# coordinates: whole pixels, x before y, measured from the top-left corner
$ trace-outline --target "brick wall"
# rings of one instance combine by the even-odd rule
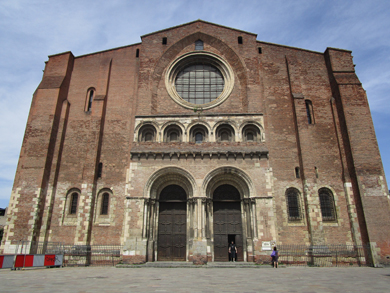
[[[142,43],[77,57],[68,52],[49,57],[42,80],[33,98],[10,203],[3,249],[10,251],[16,240],[45,240],[79,244],[125,244],[127,261],[154,260],[154,243],[146,233],[148,195],[146,186],[157,171],[169,167],[181,168],[194,178],[194,198],[211,198],[204,186],[207,176],[219,168],[234,168],[247,175],[248,198],[254,199],[245,212],[248,229],[247,260],[261,259],[268,253],[261,250],[262,241],[274,241],[278,244],[352,244],[371,243],[375,248],[373,254],[379,262],[384,262],[388,254],[389,230],[389,201],[386,182],[365,93],[355,73],[350,51],[328,48],[325,54],[258,41],[255,34],[245,32],[201,21],[195,22],[142,36]],[[204,50],[218,55],[230,65],[234,73],[234,87],[226,101],[216,107],[197,113],[178,104],[169,96],[165,83],[167,68],[176,58],[194,50],[197,39],[204,41]],[[189,131],[190,123],[231,123],[236,132],[235,142],[217,143],[211,127],[209,142],[199,146],[186,141],[170,144],[160,140],[150,143],[137,143],[137,126],[147,121],[161,126],[169,120],[181,122]],[[213,238],[203,231],[212,223],[201,210],[205,208],[200,200],[189,219],[192,246],[187,249],[199,259],[210,259]],[[336,220],[328,223],[322,219],[318,190],[325,187],[332,192],[335,204]],[[298,190],[302,216],[300,221],[289,222],[285,191],[292,186]],[[256,121],[261,129],[261,141],[251,144],[243,143],[240,127],[245,119]],[[101,196],[105,191],[110,195],[108,216],[100,215]],[[80,195],[76,214],[69,214],[71,191]],[[91,111],[86,111],[87,94],[90,89],[95,90]],[[308,123],[307,102],[311,105],[312,122]],[[197,254],[192,247],[199,247],[203,254]],[[236,173],[230,180],[244,176]],[[167,38],[167,45],[162,44],[162,38]],[[242,37],[243,43],[238,44],[238,37]],[[297,167],[301,176],[296,176]]]

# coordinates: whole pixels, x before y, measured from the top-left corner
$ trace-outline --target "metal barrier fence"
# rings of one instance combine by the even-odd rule
[[[34,266],[47,266],[58,266],[60,262],[61,266],[114,266],[122,261],[121,257],[122,245],[65,245],[59,242],[18,241],[18,242],[15,246],[15,253],[12,255],[0,256],[1,268],[14,268]],[[54,264],[49,264],[48,259],[52,260],[54,254]],[[38,261],[43,257],[43,261]]]
[[[67,266],[114,266],[121,262],[121,257],[122,245],[63,245],[64,259],[64,265]]]
[[[11,255],[0,255],[0,269],[8,268],[15,269],[34,267],[61,267],[63,260],[63,253],[62,244],[57,242],[46,242],[24,241],[18,241],[15,246],[15,253]]]
[[[298,266],[336,267],[341,266],[372,266],[371,260],[368,258],[370,247],[369,245],[363,245],[359,246],[353,245],[323,245],[317,246],[295,245],[279,245],[277,247],[279,254],[279,264]]]

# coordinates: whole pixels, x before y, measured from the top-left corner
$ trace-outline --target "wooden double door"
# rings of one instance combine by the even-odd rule
[[[214,229],[214,261],[229,261],[229,254],[228,252],[229,244],[232,240],[236,244],[237,248],[237,261],[243,261],[243,244],[242,231],[241,210],[241,206],[240,202],[213,202],[214,211],[213,215]]]
[[[187,220],[186,209],[187,204],[185,200],[186,195],[180,186],[172,185],[165,189],[164,189],[160,197],[163,200],[168,200],[159,203],[158,241],[158,247],[157,260],[162,261],[186,261],[186,218]]]
[[[243,238],[242,225],[241,204],[239,191],[233,186],[228,184],[224,184],[216,188],[213,194],[213,219],[214,241],[214,261],[229,261],[229,255],[228,251],[229,245],[233,240],[237,248],[237,261],[243,261]]]

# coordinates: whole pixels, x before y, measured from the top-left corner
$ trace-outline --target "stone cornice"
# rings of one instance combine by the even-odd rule
[[[197,157],[214,159],[229,158],[252,158],[268,158],[268,149],[263,144],[246,146],[239,146],[219,145],[211,143],[207,145],[198,144],[200,145],[193,144],[185,146],[180,145],[180,147],[169,144],[165,146],[153,144],[146,145],[140,144],[133,147],[130,152],[131,156],[131,159],[170,159],[175,158],[182,159],[195,158]]]

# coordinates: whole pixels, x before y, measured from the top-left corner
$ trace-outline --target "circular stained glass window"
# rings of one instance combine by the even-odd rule
[[[167,70],[165,81],[167,90],[172,99],[183,107],[190,109],[195,109],[199,107],[203,109],[210,109],[220,104],[226,100],[232,92],[234,84],[234,74],[229,64],[219,56],[210,52],[192,52],[181,56],[172,63]]]
[[[199,105],[208,103],[218,98],[224,89],[224,79],[220,71],[214,66],[206,64],[194,64],[186,67],[177,75],[175,83],[176,90],[181,98],[190,103]]]

